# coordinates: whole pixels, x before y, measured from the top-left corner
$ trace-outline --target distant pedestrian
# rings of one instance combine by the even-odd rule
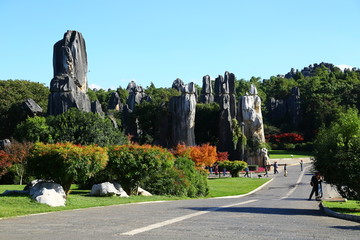
[[[249,177],[249,168],[247,167],[246,166],[245,171],[244,177]]]
[[[215,175],[218,175],[219,169],[217,163],[215,166]]]
[[[278,170],[278,164],[276,160],[274,163],[274,174],[278,174],[279,173]]]
[[[303,160],[301,160],[300,163],[301,171],[303,171]]]
[[[209,167],[210,175],[214,174],[213,173],[213,168],[211,166]]]
[[[314,193],[315,193],[315,199],[318,200],[319,194],[319,184],[321,184],[321,181],[320,174],[317,172],[312,176],[310,184],[312,186],[312,190],[311,192],[308,200],[311,200]]]
[[[226,176],[226,168],[224,166],[223,171],[223,176]]]
[[[284,176],[287,177],[287,164],[285,162],[284,167]]]

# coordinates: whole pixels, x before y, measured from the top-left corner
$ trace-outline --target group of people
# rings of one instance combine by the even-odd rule
[[[312,189],[309,197],[308,200],[311,200],[314,194],[315,194],[315,199],[318,200],[322,197],[322,178],[319,172],[316,172],[312,177],[310,183],[310,184],[312,187]],[[273,165],[274,169],[274,174],[279,174],[278,168],[279,168],[278,162],[276,160]],[[284,164],[284,175],[286,178],[288,174],[287,169],[287,164]],[[300,162],[300,168],[302,172],[304,164],[302,159]]]

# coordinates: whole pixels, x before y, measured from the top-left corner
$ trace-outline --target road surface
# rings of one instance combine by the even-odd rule
[[[171,239],[308,239],[360,239],[360,227],[359,223],[326,216],[319,209],[319,202],[307,200],[311,189],[309,185],[311,174],[308,170],[301,172],[299,166],[289,166],[288,171],[288,177],[284,177],[281,171],[277,176],[270,174],[273,181],[255,193],[244,197],[186,200],[150,203],[121,205],[41,214],[0,220],[0,239],[45,239],[49,240],[66,239]]]

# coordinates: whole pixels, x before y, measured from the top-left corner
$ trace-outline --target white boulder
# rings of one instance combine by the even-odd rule
[[[115,183],[105,182],[104,183],[96,184],[93,185],[91,190],[90,195],[95,196],[114,196],[114,195],[122,197],[129,197],[127,193],[124,191],[119,183]]]
[[[39,181],[41,182],[37,182],[34,186],[30,188],[29,192],[30,196],[38,202],[41,203],[46,204],[53,207],[64,206],[65,206],[66,199],[66,195],[61,185],[53,182],[47,182]]]
[[[149,192],[145,190],[140,187],[138,187],[138,195],[143,196],[151,196],[153,195]]]

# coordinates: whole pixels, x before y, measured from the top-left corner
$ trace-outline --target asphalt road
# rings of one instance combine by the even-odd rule
[[[189,200],[123,205],[58,212],[0,220],[0,239],[48,239],[52,240],[61,239],[182,239],[319,239],[360,239],[360,223],[325,216],[319,209],[319,202],[307,200],[311,189],[309,184],[311,175],[307,170],[302,175],[298,166],[288,167],[288,177],[284,177],[281,173],[275,176],[270,175],[274,180],[255,193],[245,197]]]

